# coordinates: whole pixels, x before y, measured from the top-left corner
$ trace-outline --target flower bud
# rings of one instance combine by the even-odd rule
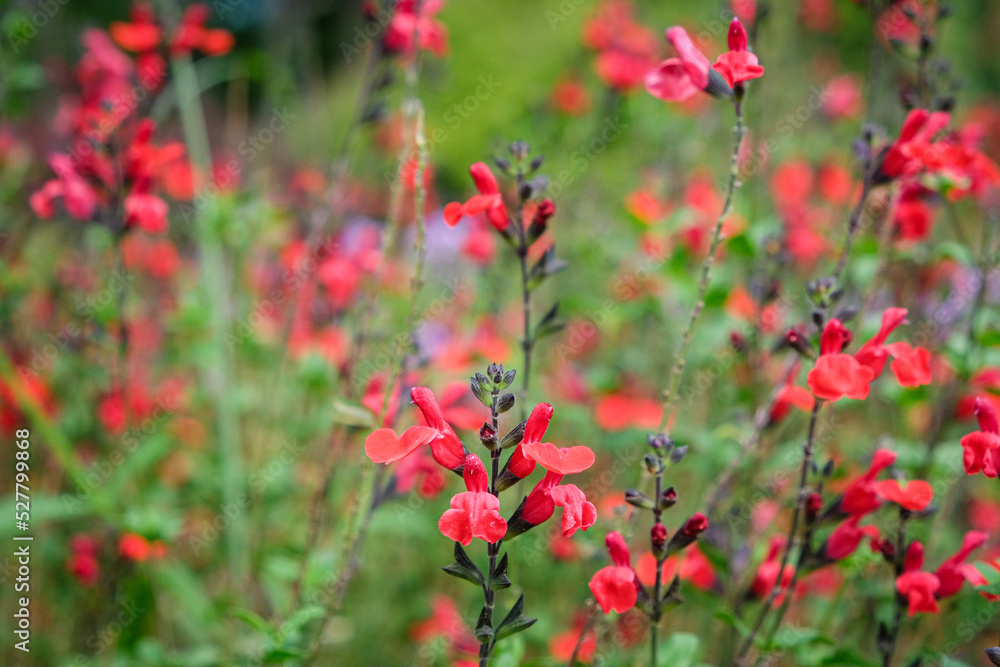
[[[647,471],[654,474],[662,471],[662,463],[656,455],[652,454],[647,454],[644,459],[644,463]]]
[[[984,651],[991,662],[995,665],[1000,665],[1000,647],[992,647],[984,650]]]
[[[730,51],[746,51],[748,44],[748,38],[747,31],[738,18],[734,18],[730,25],[728,33],[728,45]]]
[[[812,492],[807,498],[805,504],[806,516],[808,521],[814,521],[817,517],[823,506],[822,496],[816,492]]]
[[[709,526],[708,520],[702,513],[697,513],[690,517],[682,528],[674,534],[667,546],[667,552],[671,553],[675,553],[685,548],[698,539],[698,538]]]
[[[486,448],[492,451],[498,446],[497,431],[493,428],[491,424],[484,422],[483,426],[481,427],[479,435],[482,443]]]
[[[644,509],[653,509],[653,501],[640,491],[634,488],[626,489],[625,495],[625,499],[628,504]]]
[[[677,494],[673,486],[672,486],[662,492],[659,502],[660,509],[667,509],[673,506],[677,501]]]
[[[652,527],[650,535],[652,548],[654,553],[658,558],[662,556],[667,539],[667,529],[662,523],[658,522]]]

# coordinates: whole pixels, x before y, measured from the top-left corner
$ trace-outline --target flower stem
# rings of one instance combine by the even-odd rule
[[[527,230],[527,224],[524,218],[524,207],[521,198],[522,187],[524,183],[524,175],[519,171],[517,175],[518,207],[518,222],[515,226],[518,234],[518,243],[515,249],[519,261],[522,284],[523,328],[523,337],[521,343],[523,354],[523,362],[521,372],[523,389],[522,404],[522,417],[526,417],[529,403],[528,398],[531,370],[531,360],[535,341],[531,333],[531,290],[529,284]]]
[[[730,161],[730,170],[726,197],[723,209],[716,222],[708,252],[702,264],[697,297],[686,327],[682,335],[680,345],[674,356],[674,362],[667,387],[663,394],[663,413],[659,429],[661,432],[668,427],[676,401],[681,378],[685,367],[695,325],[704,307],[704,300],[709,286],[714,257],[724,237],[722,231],[723,223],[732,210],[735,195],[741,185],[738,175],[738,166],[739,152],[745,132],[743,122],[742,101],[738,98],[734,104],[736,119],[734,130],[734,144]]]
[[[890,667],[897,643],[898,636],[900,631],[903,611],[906,605],[906,600],[899,592],[894,590],[894,617],[893,624],[883,650],[883,667]],[[908,512],[901,508],[899,528],[896,538],[894,566],[895,574],[894,580],[903,575],[905,568],[905,527]]]
[[[738,653],[736,664],[743,665],[757,635],[767,616],[773,608],[775,601],[784,588],[781,583],[785,569],[788,564],[795,537],[806,500],[806,489],[809,471],[813,460],[813,448],[817,423],[822,401],[816,400],[811,414],[806,443],[803,449],[803,458],[795,508],[786,541],[777,577],[768,597],[764,602],[752,629],[744,641]],[[785,593],[790,596],[792,591],[790,590]]]

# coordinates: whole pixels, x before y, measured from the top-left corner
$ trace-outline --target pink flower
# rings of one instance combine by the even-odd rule
[[[729,51],[720,55],[712,68],[719,72],[731,87],[748,80],[763,76],[764,68],[759,65],[756,55],[746,50],[748,43],[747,33],[739,18],[734,18],[730,26],[728,34],[728,41]]]

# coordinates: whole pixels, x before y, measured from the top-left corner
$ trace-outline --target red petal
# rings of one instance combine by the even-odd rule
[[[443,214],[445,223],[450,227],[455,227],[464,215],[464,208],[462,204],[458,202],[451,202],[444,207]]]
[[[379,429],[368,435],[365,441],[365,453],[374,463],[388,463],[400,460],[422,445],[426,444],[439,435],[434,429],[423,426],[411,426],[399,438],[393,429],[387,428]]]
[[[631,568],[621,567],[606,567],[597,571],[588,585],[605,614],[612,610],[620,613],[624,613],[635,606],[637,599],[637,590],[634,582],[635,575]]]
[[[576,446],[568,448],[559,448],[550,443],[526,443],[520,446],[526,458],[536,461],[548,470],[563,475],[572,474],[584,471],[593,465],[595,461],[595,456],[592,450],[585,446]]]
[[[926,481],[918,480],[911,480],[904,489],[896,480],[885,480],[872,484],[877,495],[884,499],[897,504],[911,511],[921,511],[927,507],[933,498],[933,488]]]

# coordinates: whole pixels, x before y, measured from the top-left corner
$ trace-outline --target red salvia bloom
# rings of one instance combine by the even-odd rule
[[[436,431],[437,435],[430,443],[433,457],[438,463],[447,468],[457,471],[465,460],[466,450],[450,425],[445,421],[443,413],[432,391],[425,387],[416,387],[411,390],[411,398],[420,410],[427,425]]]
[[[489,167],[485,163],[479,162],[470,166],[470,173],[480,194],[472,197],[463,204],[456,202],[452,202],[445,206],[443,213],[445,223],[452,228],[465,216],[473,216],[485,212],[490,223],[499,231],[504,232],[509,225],[509,220],[497,182]]]
[[[930,484],[922,480],[913,480],[908,482],[904,488],[897,480],[886,480],[873,483],[872,487],[877,496],[911,511],[922,511],[928,506],[933,497],[933,489]]]
[[[839,560],[851,555],[857,548],[863,538],[867,536],[874,538],[878,538],[878,529],[874,526],[858,527],[862,515],[853,515],[837,527],[829,537],[825,546],[825,555],[831,559]]]
[[[524,436],[512,454],[507,464],[508,470],[519,478],[523,478],[532,473],[536,464],[535,460],[526,456],[523,451],[524,446],[539,443],[544,436],[553,414],[553,409],[551,405],[544,403],[540,403],[535,406],[526,422]]]
[[[78,220],[91,220],[99,202],[97,194],[91,185],[78,173],[77,168],[70,156],[58,153],[50,158],[50,165],[59,178],[48,181],[39,191],[32,194],[29,202],[33,211],[41,218],[51,218],[54,213],[53,201],[57,198],[62,197],[67,212]]]
[[[416,14],[416,2],[412,0],[400,0],[396,5],[395,12],[386,30],[383,42],[385,49],[391,53],[401,53],[407,56],[413,56],[416,51],[414,37],[418,37],[420,50],[429,50],[439,57],[445,56],[448,51],[447,31],[444,25],[433,17],[440,12],[444,5],[443,0],[424,0],[420,5],[420,14]]]
[[[463,545],[468,545],[474,536],[493,544],[503,538],[507,529],[507,523],[499,513],[499,499],[488,491],[489,482],[487,473],[480,459],[474,454],[470,454],[465,458],[463,476],[468,491],[454,495],[451,501],[451,509],[445,511],[438,523],[439,529],[443,535]]]
[[[885,342],[888,336],[901,324],[905,322],[907,310],[902,308],[888,308],[883,314],[881,326],[877,334],[860,348],[855,357],[861,364],[871,369],[875,378],[880,375],[888,358],[890,352],[886,349]]]
[[[543,523],[552,516],[557,506],[563,508],[562,532],[565,537],[572,536],[578,529],[586,530],[596,522],[597,514],[596,507],[587,500],[582,490],[572,484],[558,485],[564,475],[549,471],[527,496],[520,518],[533,526]]]
[[[848,514],[862,516],[877,509],[881,504],[875,488],[875,479],[880,472],[894,463],[897,457],[897,453],[884,449],[879,449],[874,453],[870,467],[867,472],[849,485],[844,492],[841,504],[841,509]]]
[[[612,532],[607,535],[605,540],[613,565],[597,570],[588,585],[606,615],[612,610],[623,613],[634,607],[638,598],[639,585],[636,574],[631,565],[631,558],[624,539],[618,532]]]
[[[940,581],[936,575],[927,572],[919,571],[923,564],[923,545],[918,541],[914,541],[908,548],[904,561],[904,573],[896,579],[896,590],[908,600],[908,613],[910,617],[918,613],[937,613],[939,610],[935,596],[940,587]]]
[[[738,18],[734,18],[728,32],[728,41],[729,51],[720,55],[712,68],[719,72],[731,87],[739,83],[763,76],[764,68],[759,65],[756,55],[746,50],[748,45],[748,38],[746,30]]]
[[[751,589],[753,594],[762,599],[767,597],[778,582],[781,561],[780,554],[785,542],[784,537],[776,536],[771,541],[768,552],[764,560],[758,568]],[[790,584],[795,572],[794,566],[787,563],[781,575],[780,587],[781,591],[775,599],[774,604],[780,606],[784,600],[787,588]]]
[[[936,135],[950,123],[950,115],[945,112],[931,112],[925,109],[913,109],[908,114],[901,129],[899,137],[886,152],[880,170],[890,178],[915,175],[925,167],[921,157]]]
[[[989,537],[987,533],[980,531],[970,531],[965,536],[961,547],[958,552],[944,561],[935,573],[940,583],[936,594],[939,599],[951,596],[957,593],[963,582],[967,580],[974,585],[984,585],[988,583],[981,573],[972,565],[964,562],[971,552],[985,544]]]
[[[982,395],[975,398],[974,411],[980,426],[980,430],[964,435],[960,442],[963,448],[963,461],[966,473],[970,475],[976,474],[981,471],[986,477],[995,478],[998,474],[1000,455],[997,450],[1000,446],[1000,427],[998,423],[997,413],[991,401]]]
[[[844,397],[859,399],[867,398],[870,390],[870,382],[876,377],[871,369],[863,365],[853,356],[842,353],[842,349],[851,341],[851,335],[838,319],[832,319],[827,324],[821,337],[820,354],[813,369],[807,375],[807,382],[816,397],[834,401]]]
[[[694,45],[684,28],[675,26],[666,30],[666,37],[678,52],[678,57],[669,58],[647,73],[645,79],[645,85],[648,92],[657,98],[669,101],[683,101],[695,95],[698,91],[705,90],[709,84],[710,61]]]

